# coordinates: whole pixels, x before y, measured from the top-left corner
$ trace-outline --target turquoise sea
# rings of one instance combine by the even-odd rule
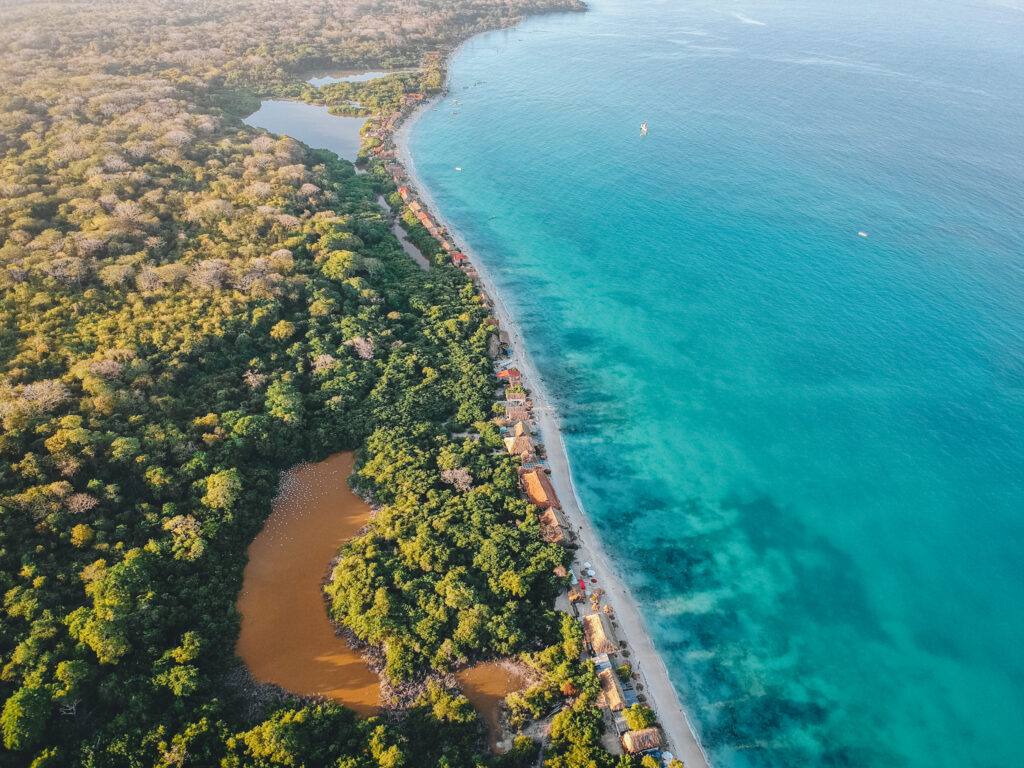
[[[952,0],[778,0],[742,3],[594,0],[590,13],[532,18],[519,27],[473,39],[453,60],[449,96],[414,125],[410,139],[418,173],[496,278],[564,419],[568,450],[581,497],[634,591],[716,768],[849,766],[1008,767],[1024,765],[1024,62],[1024,10],[1019,3]]]

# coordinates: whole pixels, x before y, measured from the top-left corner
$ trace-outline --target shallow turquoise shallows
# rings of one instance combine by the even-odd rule
[[[452,62],[450,95],[415,125],[410,139],[418,170],[444,212],[494,273],[563,416],[570,458],[581,497],[634,590],[716,768],[851,766],[929,768],[1024,766],[1024,171],[1024,11],[988,2],[773,0],[731,6],[705,1],[596,0],[587,14],[544,17],[472,40]]]

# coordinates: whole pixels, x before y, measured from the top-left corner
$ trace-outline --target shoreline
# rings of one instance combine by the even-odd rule
[[[402,119],[391,135],[395,150],[394,162],[401,167],[428,210],[460,246],[477,271],[481,285],[491,304],[491,312],[509,336],[513,353],[508,359],[511,365],[519,368],[529,389],[538,430],[542,433],[553,486],[562,502],[562,511],[573,530],[579,533],[574,565],[587,561],[594,565],[606,593],[605,602],[613,606],[620,635],[625,639],[635,671],[640,675],[649,704],[655,711],[666,740],[665,750],[670,751],[689,768],[710,768],[707,756],[670,678],[663,659],[656,649],[650,632],[635,599],[610,565],[601,540],[584,511],[576,487],[562,437],[560,420],[556,409],[550,403],[544,390],[543,380],[530,355],[518,326],[503,301],[488,267],[458,229],[453,227],[437,204],[433,195],[417,174],[414,157],[408,142],[410,130],[425,112],[444,99],[447,88],[442,93],[422,103]],[[446,75],[450,59],[461,51],[467,40],[454,49],[446,58],[444,71]]]

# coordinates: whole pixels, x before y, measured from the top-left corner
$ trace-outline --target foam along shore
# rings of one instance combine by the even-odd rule
[[[669,751],[689,768],[708,768],[707,757],[684,710],[661,656],[655,649],[650,633],[633,597],[612,568],[593,527],[584,513],[572,479],[557,412],[550,404],[544,392],[544,382],[527,350],[518,327],[497,291],[485,263],[471,248],[466,239],[444,216],[427,188],[416,175],[415,162],[408,143],[409,132],[416,120],[440,99],[433,99],[423,104],[401,121],[391,137],[394,143],[395,158],[422,204],[444,228],[449,239],[460,244],[461,250],[470,260],[502,330],[507,334],[512,353],[502,365],[517,368],[529,390],[536,426],[542,436],[553,487],[561,502],[561,509],[578,547],[573,565],[574,574],[584,574],[584,563],[589,563],[604,593],[601,597],[604,605],[608,605],[618,625],[617,632],[630,652],[629,660],[640,679],[647,702],[656,712],[667,743],[662,743],[662,752]]]

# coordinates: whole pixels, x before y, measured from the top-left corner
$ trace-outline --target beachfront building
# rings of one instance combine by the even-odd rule
[[[510,369],[499,371],[496,377],[508,386],[517,387],[521,386],[521,374],[517,368],[510,368]]]
[[[523,489],[529,501],[536,506],[542,509],[547,509],[551,508],[560,509],[561,506],[550,480],[545,472],[539,469],[531,469],[521,472],[520,477]]]
[[[526,421],[531,418],[529,410],[523,405],[510,405],[506,404],[505,409],[505,414],[504,421],[513,423]]]
[[[605,707],[614,712],[622,711],[625,707],[625,697],[623,689],[616,672],[612,668],[607,668],[600,672],[598,675],[602,688],[602,692],[599,697],[598,704],[601,707]]]
[[[525,434],[520,436],[506,437],[503,442],[507,452],[511,455],[521,455],[525,453],[534,453],[534,449],[532,441]]]
[[[633,754],[639,754],[651,750],[660,749],[660,736],[657,728],[653,727],[636,731],[628,730],[622,737],[623,746],[628,753]]]
[[[593,654],[614,653],[618,651],[618,645],[614,637],[610,624],[604,614],[596,613],[583,616],[582,620],[585,642],[590,647]]]
[[[506,402],[512,405],[526,406],[526,393],[521,390],[516,390],[511,388],[506,390],[505,395]]]
[[[568,544],[569,540],[564,523],[553,506],[543,511],[539,517],[539,521],[542,537],[547,543],[562,544]]]
[[[452,261],[455,266],[463,266],[467,262],[468,258],[466,255],[457,251],[452,254]]]
[[[542,538],[546,543],[553,544],[566,544],[566,534],[562,527],[558,525],[553,509],[549,508],[542,513],[539,518],[539,522]]]
[[[516,437],[532,435],[532,430],[528,422],[520,420],[513,425],[513,435]]]
[[[398,192],[402,200],[408,202],[411,194],[409,188],[405,186],[398,187]]]

